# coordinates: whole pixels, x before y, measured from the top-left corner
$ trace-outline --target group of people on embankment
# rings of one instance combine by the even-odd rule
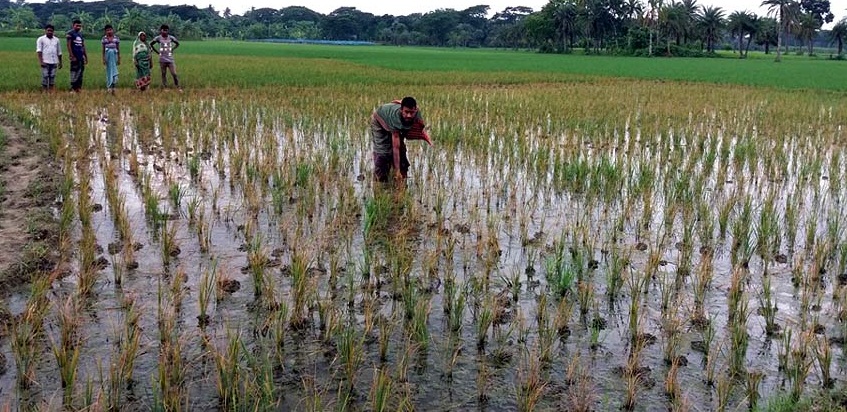
[[[174,52],[179,46],[179,41],[169,33],[169,25],[162,25],[158,35],[148,44],[147,35],[144,31],[138,33],[132,47],[132,58],[136,70],[135,85],[138,90],[143,91],[151,85],[151,74],[153,65],[151,52],[159,55],[159,64],[161,71],[162,87],[167,87],[167,73],[170,72],[175,87],[181,91],[174,58]],[[43,91],[54,91],[56,71],[63,68],[63,48],[59,40],[55,35],[55,27],[49,24],[45,26],[45,34],[38,38],[36,44],[36,51],[41,69],[42,87]],[[72,29],[66,33],[65,47],[70,63],[70,88],[74,93],[82,90],[85,68],[89,61],[84,37],[82,33],[83,26],[81,20],[73,20]],[[102,60],[106,75],[106,89],[113,94],[118,84],[118,69],[121,63],[120,40],[115,34],[114,27],[106,24],[101,42]]]

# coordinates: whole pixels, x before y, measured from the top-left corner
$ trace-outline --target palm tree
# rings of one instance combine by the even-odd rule
[[[644,11],[644,7],[643,3],[639,0],[624,0],[622,6],[622,10],[623,14],[626,18],[631,20],[635,20],[641,17]]]
[[[698,16],[698,21],[706,42],[707,48],[707,52],[713,53],[714,51],[715,42],[719,40],[721,36],[721,30],[725,27],[726,23],[724,19],[724,11],[721,7],[709,6],[701,6],[701,12]]]
[[[761,4],[762,7],[767,7],[768,11],[768,15],[773,15],[779,20],[779,28],[777,42],[777,52],[775,62],[781,62],[781,53],[784,35],[795,22],[799,12],[799,4],[794,0],[764,0]]]
[[[813,43],[818,31],[821,26],[821,22],[815,18],[812,14],[807,13],[805,14],[801,14],[796,26],[796,32],[799,37],[807,43],[809,56],[813,56]]]
[[[733,38],[737,36],[738,38],[738,46],[739,58],[744,58],[744,38],[747,34],[751,24],[750,22],[751,18],[749,13],[745,11],[734,11],[728,18],[728,28]]]
[[[776,46],[778,39],[778,22],[773,18],[765,17],[759,19],[758,29],[755,38],[757,44],[764,47],[765,51],[765,54],[769,54],[770,50],[770,46]]]
[[[682,0],[679,6],[684,13],[684,21],[685,25],[683,33],[683,43],[688,44],[689,40],[693,36],[696,29],[697,12],[699,8],[697,4],[697,0]]]
[[[679,3],[673,3],[661,9],[659,13],[659,21],[665,35],[666,40],[667,54],[671,56],[671,39],[675,38],[676,45],[680,46],[682,36],[685,30],[685,18],[686,20],[685,12],[682,8]]]
[[[830,36],[832,40],[836,41],[838,48],[838,56],[842,56],[843,43],[845,38],[847,38],[847,18],[843,18],[838,22],[834,25],[830,31]]]
[[[559,2],[554,6],[553,15],[556,31],[559,35],[563,51],[567,51],[573,43],[573,38],[575,31],[577,12],[576,6],[572,1]]]
[[[745,30],[749,37],[744,52],[744,56],[746,59],[749,49],[750,45],[754,40],[758,33],[761,27],[758,16],[753,13],[748,13],[748,17],[746,21],[746,25]]]
[[[657,13],[659,9],[661,9],[664,3],[664,0],[648,0],[649,6],[649,15],[646,21],[648,25],[649,37],[648,56],[653,56],[653,40],[654,30],[657,20]]]

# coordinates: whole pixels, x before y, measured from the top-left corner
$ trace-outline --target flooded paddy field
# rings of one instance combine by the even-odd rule
[[[798,397],[844,385],[847,329],[847,266],[844,135],[845,110],[835,96],[682,84],[659,88],[655,82],[605,80],[541,85],[435,87],[417,92],[392,87],[191,92],[184,94],[119,95],[110,101],[64,102],[11,97],[11,106],[39,131],[52,137],[65,179],[55,205],[62,265],[7,303],[15,319],[0,348],[10,364],[0,379],[0,396],[9,407],[22,409],[227,410],[737,410],[780,396]],[[374,184],[367,118],[377,104],[414,92],[436,145],[408,141],[411,172],[405,188]]]

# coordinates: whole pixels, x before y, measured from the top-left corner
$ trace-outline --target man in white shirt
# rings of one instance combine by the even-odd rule
[[[54,34],[54,27],[49,24],[45,26],[45,34],[37,39],[36,50],[40,66],[42,70],[42,89],[45,91],[54,91],[56,69],[62,69],[62,53],[59,40]]]

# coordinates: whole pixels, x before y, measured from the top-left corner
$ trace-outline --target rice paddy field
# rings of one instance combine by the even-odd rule
[[[121,66],[124,88],[107,96],[94,66],[82,95],[38,93],[38,68],[30,51],[4,50],[0,55],[21,73],[3,82],[2,110],[48,138],[63,180],[54,205],[60,263],[56,271],[35,274],[31,285],[5,301],[14,318],[0,343],[10,367],[0,378],[0,398],[6,408],[28,410],[400,410],[735,410],[806,401],[843,388],[847,377],[847,211],[844,80],[827,75],[839,62],[702,60],[610,59],[617,67],[636,66],[634,74],[568,70],[588,57],[468,51],[468,68],[420,63],[463,58],[459,51],[242,44],[188,43],[176,53],[186,92],[154,89],[142,94],[129,89],[130,67]],[[375,106],[409,94],[417,98],[435,145],[409,141],[410,176],[404,187],[374,183],[368,118]],[[662,62],[677,68],[700,62],[732,74],[739,63],[757,68],[766,86],[726,76],[721,81],[679,68],[686,81],[657,80],[637,74],[639,67],[660,67]],[[781,70],[818,74],[798,80]]]

